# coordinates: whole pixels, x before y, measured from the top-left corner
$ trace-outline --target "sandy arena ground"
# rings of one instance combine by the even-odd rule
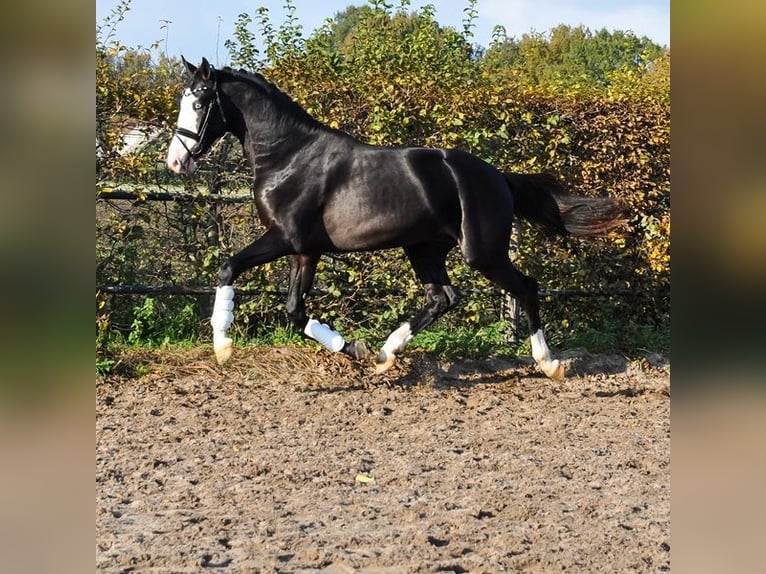
[[[218,572],[360,574],[440,572],[657,572],[670,570],[670,379],[668,362],[654,354],[633,363],[617,355],[568,354],[568,379],[559,383],[545,379],[524,361],[494,358],[446,364],[424,353],[409,353],[383,378],[371,375],[371,367],[313,348],[240,348],[227,366],[215,366],[209,350],[142,352],[122,359],[113,376],[97,380],[96,453],[96,565],[99,572]]]

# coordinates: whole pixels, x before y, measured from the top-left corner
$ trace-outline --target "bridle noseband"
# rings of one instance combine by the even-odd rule
[[[204,137],[213,107],[213,99],[208,104],[204,120],[198,133],[176,125],[174,132],[175,136],[183,136],[187,138],[191,139],[199,144]],[[214,92],[217,105],[224,125],[226,125],[227,121],[221,101],[215,70],[211,68],[211,72],[213,79],[213,83],[212,88],[209,86],[203,86],[194,90],[186,89],[184,94],[185,96],[194,95],[212,89]],[[191,157],[196,159],[201,153],[199,145],[193,146],[197,151],[192,151],[186,144],[183,139],[179,137],[179,140]]]

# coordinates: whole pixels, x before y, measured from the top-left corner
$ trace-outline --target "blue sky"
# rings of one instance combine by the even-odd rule
[[[195,63],[205,56],[214,64],[222,66],[228,63],[228,53],[223,43],[232,33],[238,14],[246,12],[252,15],[259,6],[268,6],[272,24],[278,26],[284,19],[283,0],[237,0],[216,2],[192,0],[132,0],[131,9],[116,29],[116,38],[130,47],[149,47],[159,40],[164,50],[166,37],[169,56],[183,56]],[[505,26],[508,35],[517,38],[528,32],[546,32],[557,24],[583,25],[594,31],[602,29],[630,31],[639,36],[646,36],[660,45],[670,46],[670,0],[479,0],[474,42],[484,46],[490,44],[492,28],[498,24]],[[348,6],[367,4],[366,0],[294,0],[297,15],[306,37],[323,22]],[[463,0],[412,0],[411,7],[416,8],[426,4],[434,4],[438,23],[461,29],[467,2]],[[96,0],[96,24],[100,24],[119,2],[115,0]],[[397,5],[399,0],[388,0]]]

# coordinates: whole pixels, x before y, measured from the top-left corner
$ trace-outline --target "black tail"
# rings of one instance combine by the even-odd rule
[[[603,235],[624,223],[623,208],[616,200],[609,198],[593,198],[569,196],[559,181],[551,174],[527,174],[505,173],[505,177],[512,191],[516,214],[520,217],[545,226],[552,231],[561,235],[588,236]]]

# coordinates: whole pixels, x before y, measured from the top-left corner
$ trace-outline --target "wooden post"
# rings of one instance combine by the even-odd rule
[[[508,293],[504,293],[501,308],[502,317],[507,323],[505,340],[510,344],[516,344],[524,339],[524,334],[521,330],[522,320],[522,310],[517,300]],[[513,263],[516,263],[517,256],[521,243],[521,230],[518,220],[514,219],[510,243],[510,258]]]

